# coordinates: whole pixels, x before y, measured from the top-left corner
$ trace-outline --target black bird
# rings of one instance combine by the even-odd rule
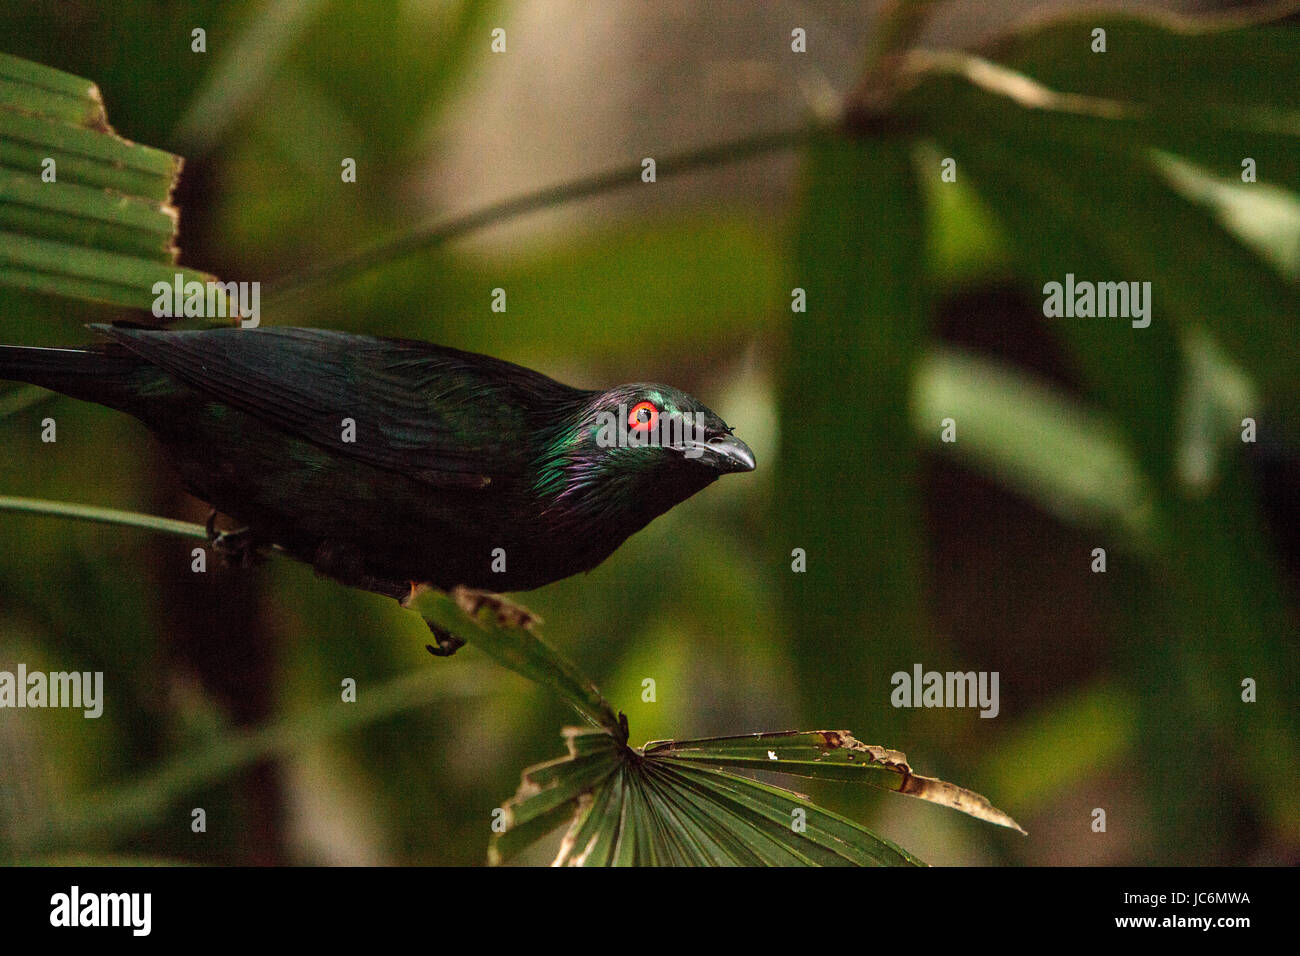
[[[431,344],[302,328],[167,330],[93,325],[112,341],[76,350],[0,346],[0,378],[24,381],[126,412],[142,421],[161,441],[188,491],[247,528],[213,539],[226,550],[276,546],[344,584],[402,599],[416,582],[489,591],[529,590],[597,566],[631,534],[726,473],[753,470],[754,455],[711,410],[678,389],[656,384],[625,384],[602,392],[576,389],[509,362]]]

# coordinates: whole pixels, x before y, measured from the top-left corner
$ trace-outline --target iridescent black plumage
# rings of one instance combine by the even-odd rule
[[[716,415],[685,393],[660,385],[629,385],[603,392],[578,390],[508,362],[418,342],[291,328],[166,331],[94,325],[114,341],[79,351],[0,347],[0,377],[23,380],[125,411],[144,422],[160,439],[190,492],[248,527],[255,544],[273,544],[348,585],[401,597],[413,581],[497,591],[527,590],[596,566],[643,525],[727,472],[753,469],[753,456]],[[664,420],[682,413],[700,430],[642,448],[623,440],[642,428],[626,411],[647,400]],[[623,424],[623,436],[608,432],[611,415]]]

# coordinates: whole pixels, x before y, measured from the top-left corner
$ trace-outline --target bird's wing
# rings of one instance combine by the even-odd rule
[[[479,488],[520,473],[529,465],[529,443],[519,440],[531,423],[530,405],[558,402],[581,393],[530,370],[494,359],[416,342],[354,335],[322,329],[283,328],[171,331],[92,325],[147,361],[206,394],[331,451],[442,488]],[[353,441],[345,441],[345,418],[354,421]]]

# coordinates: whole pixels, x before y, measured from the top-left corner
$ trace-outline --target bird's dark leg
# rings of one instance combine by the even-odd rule
[[[453,654],[466,643],[463,639],[457,637],[427,621],[426,622],[437,643],[426,645],[426,649],[433,655],[439,657],[447,657]]]
[[[209,543],[214,553],[219,556],[227,567],[239,566],[245,568],[252,567],[257,556],[257,543],[250,528],[246,527],[238,530],[225,532],[216,530],[215,523],[217,512],[214,508],[206,521],[206,530]]]
[[[541,620],[524,607],[512,603],[499,595],[458,586],[448,592],[465,613],[475,617],[483,608],[489,608],[499,626],[529,628]],[[426,649],[432,654],[439,657],[450,656],[465,644],[465,640],[426,620],[427,625],[436,640],[434,644],[426,645]],[[419,586],[419,582],[409,581],[409,590],[396,595],[393,587],[375,588],[383,593],[391,593],[404,608],[409,605]]]
[[[425,645],[428,652],[437,657],[449,657],[467,642],[426,619],[425,621],[434,639],[434,643]],[[408,606],[418,586],[416,581],[408,581],[408,588],[404,590],[399,586],[381,586],[374,588],[382,593],[389,593],[404,607]]]

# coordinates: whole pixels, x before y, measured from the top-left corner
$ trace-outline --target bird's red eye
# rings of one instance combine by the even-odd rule
[[[659,411],[651,401],[641,401],[630,410],[628,424],[630,428],[640,431],[647,431],[656,427]]]

